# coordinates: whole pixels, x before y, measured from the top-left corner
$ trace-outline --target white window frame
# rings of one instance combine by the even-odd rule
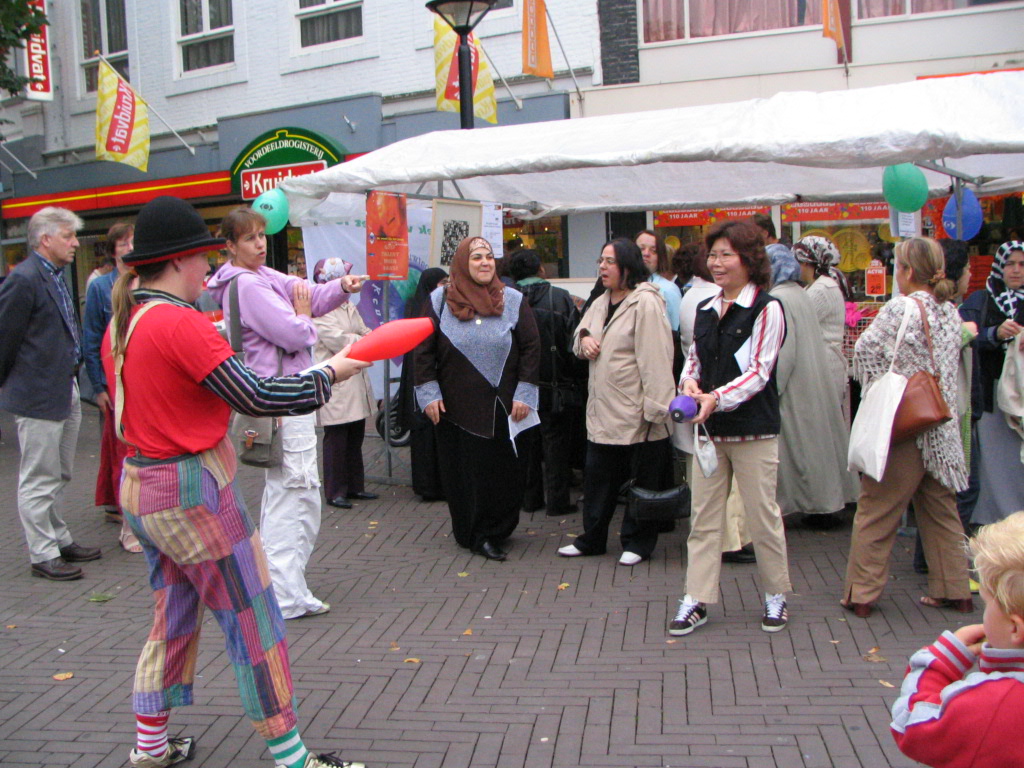
[[[294,47],[297,52],[305,52],[323,50],[333,47],[362,42],[365,38],[366,30],[365,3],[361,0],[325,0],[322,4],[300,9],[298,0],[294,1]],[[348,37],[307,46],[302,46],[301,33],[301,22],[307,19],[329,15],[335,12],[350,10],[358,7],[360,14],[360,20],[361,32],[359,36]]]
[[[129,67],[129,74],[131,63],[128,40],[126,39],[126,48],[111,55],[108,38],[109,32],[107,14],[107,0],[98,0],[99,12],[100,52],[113,66],[127,61]],[[80,4],[76,2],[75,6],[78,29],[78,43],[83,47],[79,69],[81,93],[85,95],[96,94],[96,90],[89,90],[86,69],[99,64],[99,58],[90,51],[84,50],[84,32]],[[128,30],[128,5],[127,0],[120,0],[124,8],[126,23],[126,38]]]
[[[237,38],[235,27],[236,10],[234,6],[234,0],[230,0],[231,6],[232,24],[210,30],[210,17],[209,0],[200,0],[202,5],[202,31],[186,35],[182,34],[181,0],[174,0],[174,11],[175,34],[177,53],[177,66],[179,77],[187,77],[197,75],[202,75],[234,68],[238,59]],[[233,44],[233,57],[231,61],[209,66],[192,69],[185,69],[185,49],[189,44],[210,41],[231,36]]]

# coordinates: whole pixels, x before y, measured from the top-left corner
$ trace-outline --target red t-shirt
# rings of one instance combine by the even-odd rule
[[[210,320],[198,311],[170,304],[161,304],[149,310],[136,326],[129,341],[122,373],[125,396],[122,420],[126,439],[147,458],[162,459],[205,451],[219,444],[226,433],[231,413],[230,405],[200,384],[217,366],[233,356],[233,350],[217,332]],[[101,345],[101,355],[112,398],[116,387],[108,328]]]

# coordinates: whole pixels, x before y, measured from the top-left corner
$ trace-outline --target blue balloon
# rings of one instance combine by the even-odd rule
[[[983,223],[983,212],[980,204],[974,192],[969,189],[962,189],[962,221],[963,233],[958,233],[956,224],[957,216],[957,203],[955,195],[951,196],[947,202],[944,209],[942,219],[944,229],[951,239],[969,240],[976,236],[980,230]]]

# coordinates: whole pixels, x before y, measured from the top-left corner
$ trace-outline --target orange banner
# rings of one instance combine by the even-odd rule
[[[554,78],[548,35],[545,0],[523,0],[523,22],[522,45],[523,73],[535,75],[539,77]]]
[[[367,195],[367,219],[366,223],[367,243],[367,272],[372,280],[403,280],[408,277],[409,265],[409,230],[407,222],[406,196],[402,194],[374,190]]]
[[[822,16],[823,36],[829,38],[833,39],[838,50],[842,50],[846,47],[845,40],[840,12],[838,4],[838,0],[822,0]]]

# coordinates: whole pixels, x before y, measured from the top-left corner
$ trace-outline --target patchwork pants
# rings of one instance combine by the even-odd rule
[[[225,637],[227,653],[236,675],[244,711],[264,739],[282,736],[296,725],[284,622],[273,590],[259,535],[234,484],[236,460],[232,445],[226,440],[210,451],[161,462],[131,458],[125,460],[120,497],[124,513],[144,549],[156,604],[153,627],[137,664],[132,707],[137,714],[152,714],[192,703],[196,660],[204,610],[211,609]]]

